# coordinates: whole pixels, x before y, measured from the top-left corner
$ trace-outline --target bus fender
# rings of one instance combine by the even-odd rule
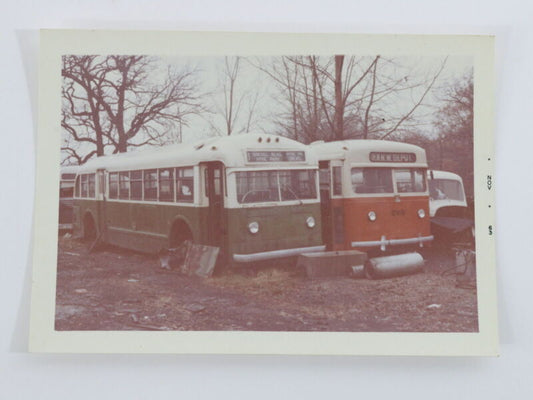
[[[174,217],[169,225],[168,235],[166,236],[170,238],[173,230],[177,223],[178,224],[182,224],[186,226],[191,234],[191,239],[194,243],[195,240],[194,233],[191,227],[192,225],[190,220],[184,216],[181,215]]]

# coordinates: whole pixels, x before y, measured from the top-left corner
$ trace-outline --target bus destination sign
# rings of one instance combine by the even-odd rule
[[[247,158],[248,162],[300,162],[305,161],[305,151],[247,151]]]
[[[416,162],[416,153],[390,152],[370,152],[369,158],[371,162],[387,162],[408,163],[412,163]]]

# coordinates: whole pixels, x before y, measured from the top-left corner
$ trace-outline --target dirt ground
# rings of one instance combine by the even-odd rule
[[[252,271],[248,270],[233,271],[209,278],[183,276],[176,270],[160,269],[158,258],[109,247],[89,253],[87,244],[67,237],[60,237],[59,242],[55,330],[235,330],[258,331],[334,331],[375,332],[472,332],[478,330],[476,289],[471,285],[466,285],[462,274],[454,274],[455,256],[434,251],[424,254],[427,261],[424,273],[383,280],[354,279],[349,277],[310,279],[296,273],[295,268],[274,266]]]

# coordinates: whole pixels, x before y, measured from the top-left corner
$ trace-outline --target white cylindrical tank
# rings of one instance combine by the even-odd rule
[[[365,273],[368,278],[373,279],[380,279],[417,273],[422,271],[424,266],[424,258],[418,253],[414,252],[404,254],[380,257],[376,257],[368,260],[365,264]]]

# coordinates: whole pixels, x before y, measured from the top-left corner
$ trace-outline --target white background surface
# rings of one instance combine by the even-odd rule
[[[524,399],[533,397],[532,310],[531,289],[533,274],[531,220],[529,206],[533,203],[530,174],[533,169],[531,116],[533,87],[533,6],[526,1],[479,1],[449,0],[445,2],[413,1],[323,1],[310,0],[284,1],[120,1],[49,1],[43,2],[3,2],[0,17],[0,114],[2,122],[0,156],[3,186],[0,192],[1,209],[0,316],[0,398],[78,399],[111,398],[147,399],[158,398],[279,398],[331,398],[352,396],[376,398],[486,399],[499,398]],[[497,35],[496,164],[495,184],[497,191],[498,287],[501,342],[501,358],[471,358],[219,356],[33,355],[26,352],[27,345],[31,276],[30,258],[34,168],[34,145],[37,121],[37,60],[39,28],[85,28],[379,33],[468,33]]]

